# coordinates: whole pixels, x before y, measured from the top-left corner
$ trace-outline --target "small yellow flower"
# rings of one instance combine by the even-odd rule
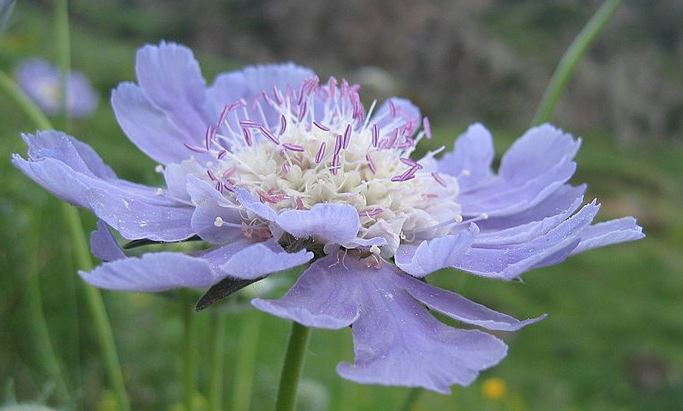
[[[505,396],[507,392],[507,385],[503,379],[495,377],[493,377],[485,380],[482,385],[481,390],[483,396],[488,399],[493,400],[499,400]]]

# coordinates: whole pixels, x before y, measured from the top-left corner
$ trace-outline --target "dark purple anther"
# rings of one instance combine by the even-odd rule
[[[379,141],[379,127],[376,125],[378,124],[373,124],[372,129],[372,143],[373,147],[377,148]]]
[[[280,118],[280,129],[279,134],[280,136],[283,135],[286,129],[287,125],[287,121],[284,115],[281,115]]]
[[[350,144],[351,132],[352,131],[351,124],[348,124],[345,130],[343,138],[343,147],[344,149],[348,148],[349,144]]]
[[[274,135],[267,129],[264,127],[259,127],[259,129],[264,136],[265,136],[274,143],[278,145],[280,144],[280,142],[278,138]]]
[[[445,180],[436,172],[432,172],[431,175],[437,183],[438,183],[444,187],[447,187],[447,184]]]
[[[304,151],[304,147],[301,146],[296,144],[288,143],[286,143],[282,146],[287,150],[297,152],[302,152]]]
[[[330,131],[330,128],[316,121],[314,121],[313,124],[318,128],[323,131]]]
[[[326,143],[324,142],[322,142],[319,148],[315,158],[315,163],[318,164],[321,162],[325,153],[326,147]]]

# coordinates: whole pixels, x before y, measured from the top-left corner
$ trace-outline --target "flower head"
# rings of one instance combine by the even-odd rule
[[[221,75],[207,88],[191,52],[182,46],[164,43],[139,50],[136,65],[138,84],[123,83],[112,93],[112,104],[121,128],[140,149],[157,161],[167,184],[157,189],[120,180],[87,145],[56,131],[26,136],[28,160],[15,155],[12,162],[28,176],[68,202],[91,210],[101,219],[90,240],[94,254],[107,262],[81,277],[95,286],[116,290],[161,291],[178,287],[210,288],[208,302],[228,292],[279,271],[311,263],[288,292],[278,300],[254,299],[253,305],[263,311],[313,327],[336,329],[352,326],[355,351],[354,363],[341,363],[336,370],[343,377],[357,382],[422,387],[447,394],[452,384],[469,385],[481,371],[496,364],[506,355],[507,347],[501,340],[481,330],[453,328],[433,318],[430,309],[463,323],[488,330],[515,331],[544,317],[521,321],[426,283],[423,277],[448,266],[485,277],[509,281],[534,268],[558,263],[573,254],[604,245],[642,238],[641,229],[632,217],[590,225],[600,206],[594,201],[581,207],[585,187],[567,184],[575,169],[573,158],[581,143],[549,124],[534,128],[523,135],[503,157],[497,173],[492,170],[493,150],[491,135],[477,123],[456,140],[455,150],[437,158],[438,151],[413,159],[416,143],[431,136],[429,121],[407,100],[395,98],[366,110],[360,100],[358,87],[332,79],[322,84],[312,71],[290,64],[252,67]],[[211,246],[206,250],[192,253],[151,252],[138,257],[127,257],[110,234],[110,226],[127,239],[166,242],[200,238]]]
[[[56,115],[60,113],[62,101],[59,70],[44,60],[37,58],[33,58],[24,61],[19,65],[16,71],[17,82],[28,96],[48,115]],[[71,117],[82,118],[89,117],[97,107],[98,96],[85,75],[77,71],[71,71],[67,80],[66,103],[68,112]]]

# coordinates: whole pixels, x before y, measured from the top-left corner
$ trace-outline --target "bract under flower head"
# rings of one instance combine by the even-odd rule
[[[447,267],[486,277],[511,281],[529,270],[557,263],[580,251],[644,237],[633,217],[591,224],[600,206],[595,201],[582,206],[585,187],[567,184],[577,167],[573,160],[581,142],[548,124],[530,129],[504,154],[497,172],[492,169],[493,149],[491,134],[481,125],[475,124],[456,140],[454,150],[438,158],[431,152],[421,159],[412,158],[416,143],[431,136],[430,124],[408,100],[394,98],[366,111],[360,100],[357,87],[333,79],[321,85],[313,71],[290,64],[253,67],[220,75],[208,89],[191,52],[182,46],[164,43],[139,50],[136,65],[138,84],[122,83],[112,94],[113,109],[125,134],[143,151],[159,163],[167,185],[151,188],[120,180],[89,146],[58,132],[23,136],[29,147],[27,160],[15,155],[12,162],[29,177],[68,202],[92,210],[101,220],[91,238],[92,252],[106,263],[80,276],[95,286],[116,290],[161,291],[179,287],[210,288],[201,306],[278,271],[311,263],[287,293],[278,300],[253,299],[253,305],[263,311],[313,327],[336,329],[353,326],[355,362],[339,364],[337,371],[344,378],[363,383],[422,387],[446,394],[452,384],[469,385],[481,371],[498,363],[508,350],[501,340],[481,330],[459,329],[440,323],[429,310],[486,330],[515,331],[544,317],[521,321],[426,283],[422,277]],[[166,242],[202,239],[209,247],[199,253],[150,252],[129,258],[110,233],[112,227],[128,240]]]

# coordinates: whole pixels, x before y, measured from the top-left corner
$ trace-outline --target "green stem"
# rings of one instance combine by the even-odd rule
[[[8,75],[3,72],[0,72],[0,89],[25,113],[38,129],[47,130],[53,128],[49,120],[43,113],[25,94]]]
[[[57,0],[55,4],[54,11],[56,48],[58,52],[57,59],[60,72],[59,85],[61,128],[66,133],[70,133],[70,119],[67,107],[67,85],[70,69],[71,52],[70,47],[68,0]],[[65,297],[65,304],[64,311],[71,320],[71,330],[67,344],[70,349],[69,357],[73,371],[74,383],[76,387],[81,387],[80,342],[79,310],[77,294],[76,279],[72,271],[66,270],[63,274],[63,289]]]
[[[399,410],[402,411],[411,411],[413,410],[423,391],[421,388],[417,387],[411,389],[407,395],[403,403]]]
[[[68,0],[58,0],[55,4],[55,18],[56,44],[58,52],[57,60],[60,72],[60,111],[62,123],[61,125],[64,131],[68,132],[70,128],[70,118],[67,105],[68,99],[67,91],[71,62],[71,55],[68,8]]]
[[[610,19],[614,15],[622,0],[607,0],[596,12],[577,36],[562,57],[553,75],[549,84],[546,88],[541,101],[532,120],[532,125],[537,125],[549,121],[562,94],[566,88],[577,66],[589,47],[595,40],[599,34],[606,26]]]
[[[197,372],[195,350],[196,340],[194,308],[194,299],[190,291],[184,291],[184,298],[180,298],[184,330],[183,349],[183,398],[185,411],[193,411],[193,399],[195,390],[196,372]]]
[[[119,408],[124,411],[131,410],[123,381],[123,376],[115,347],[113,335],[101,294],[98,290],[90,286],[84,286],[87,305],[94,324],[97,337],[104,359],[105,366],[109,379],[118,401]],[[62,203],[62,213],[68,228],[69,238],[73,246],[77,266],[84,270],[88,270],[94,267],[89,253],[89,249],[77,209],[65,203]],[[4,91],[31,120],[38,129],[48,130],[53,128],[46,116],[28,98],[12,79],[0,71],[0,90]]]
[[[310,329],[296,322],[293,322],[287,350],[284,363],[282,370],[275,409],[277,411],[293,411],[295,408],[298,385],[303,368],[304,358],[310,334]]]
[[[37,255],[30,255],[27,286],[26,293],[26,300],[29,309],[31,321],[32,340],[40,363],[55,382],[58,398],[64,403],[70,403],[71,401],[69,390],[53,346],[51,342],[46,319],[44,315],[42,303],[42,295],[37,270]],[[37,254],[37,249],[32,254]]]
[[[260,312],[251,310],[244,314],[239,338],[237,351],[240,355],[236,358],[235,371],[234,391],[231,411],[248,411],[250,407],[252,392],[259,331],[262,316]]]
[[[211,340],[213,345],[212,350],[211,370],[209,377],[209,411],[219,411],[222,409],[223,393],[224,358],[225,316],[218,309],[214,314],[214,323],[211,329],[212,336]]]

